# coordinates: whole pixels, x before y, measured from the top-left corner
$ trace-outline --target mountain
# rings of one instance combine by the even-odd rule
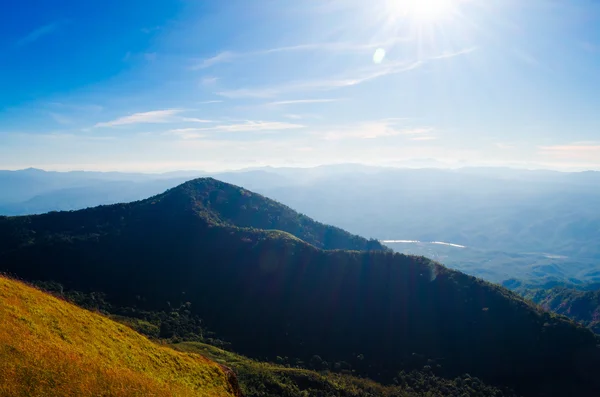
[[[20,217],[0,218],[0,269],[30,280],[54,280],[73,290],[103,292],[112,304],[164,310],[189,302],[190,310],[201,316],[206,327],[232,344],[234,350],[250,357],[274,360],[279,356],[309,362],[316,354],[328,363],[347,363],[360,375],[391,383],[401,370],[427,369],[444,378],[453,379],[466,373],[494,386],[508,387],[525,396],[595,396],[600,392],[600,381],[595,374],[600,370],[599,340],[592,332],[562,317],[546,313],[508,290],[446,268],[423,257],[408,256],[380,250],[362,251],[324,250],[319,248],[372,248],[368,241],[308,220],[281,205],[246,190],[207,178],[189,182],[148,200],[70,212]]]
[[[212,396],[216,397],[239,396],[240,392],[235,379],[230,370],[197,354],[186,354],[155,344],[127,327],[58,299],[19,282],[0,277],[0,380],[0,396],[124,396]]]
[[[597,242],[600,237],[600,176],[599,172],[563,172],[501,168],[421,169],[370,167],[352,164],[307,168],[264,168],[210,174],[217,179],[242,186],[283,203],[313,218],[359,235],[385,240],[410,240],[424,243],[393,243],[387,245],[398,252],[432,257],[451,268],[498,283],[515,278],[528,282],[543,279],[547,282],[600,282],[598,264],[600,249]],[[60,210],[75,210],[95,206],[140,200],[178,185],[191,177],[208,174],[195,171],[160,174],[140,174],[77,172],[56,173],[39,170],[0,171],[0,215],[21,215]],[[431,242],[446,242],[467,247],[459,249],[427,244]]]
[[[182,206],[191,206],[197,214],[206,219],[211,223],[246,228],[252,228],[266,230],[284,231],[318,248],[329,250],[335,249],[354,250],[389,250],[376,240],[367,240],[338,228],[322,224],[304,215],[298,213],[286,206],[270,199],[236,186],[221,182],[211,178],[205,178],[186,183],[160,196],[155,197],[155,201],[168,200],[178,200]]]
[[[523,290],[523,295],[534,302],[540,305],[545,309],[570,318],[592,329],[595,333],[600,334],[600,289],[590,290],[589,291],[561,286],[557,286],[549,289],[533,289],[529,288]]]
[[[369,235],[381,240],[407,240],[424,242],[445,242],[461,245],[467,248],[450,250],[440,246],[419,247],[412,244],[395,244],[389,246],[398,252],[430,255],[452,268],[495,282],[516,278],[530,280],[546,277],[558,281],[579,280],[583,282],[600,281],[598,273],[600,226],[600,172],[567,173],[541,170],[536,171],[498,168],[428,169],[400,169],[340,165],[307,169],[271,168],[262,171],[273,175],[264,182],[254,177],[246,178],[245,173],[232,173],[217,175],[219,179],[241,185],[282,202],[312,217],[360,235]]]
[[[189,179],[185,174],[166,174],[162,175],[111,173],[87,172],[50,172],[34,169],[17,171],[0,171],[0,215],[16,215],[35,214],[56,211],[74,210],[96,206],[124,202],[136,201],[162,192],[166,189],[179,185]]]
[[[41,194],[61,189],[86,186],[97,184],[102,182],[119,181],[139,181],[153,179],[157,179],[149,175],[138,174],[88,172],[77,171],[73,172],[49,172],[39,169],[29,168],[29,169],[14,171],[0,170],[0,184],[3,188],[0,192],[0,205],[25,201]]]
[[[340,229],[318,223],[307,217],[297,213],[285,206],[261,196],[211,179],[198,180],[195,184],[185,184],[179,189],[192,189],[183,193],[196,196],[196,206],[202,214],[216,222],[243,227],[252,227],[260,229],[274,229],[288,232],[320,248],[329,249],[345,249],[354,250],[373,249],[384,250],[388,249],[375,240],[367,241],[360,237],[352,235]],[[77,209],[77,203],[89,202],[94,198],[99,201],[104,197],[101,193],[110,188],[119,192],[120,197],[135,197],[148,191],[153,191],[176,182],[171,179],[164,179],[142,186],[138,186],[133,190],[128,182],[107,182],[98,189],[92,187],[63,190],[53,193],[55,203],[61,202],[63,207],[72,199],[75,203],[66,205]],[[46,204],[39,204],[40,199],[36,198],[20,205],[31,208],[41,208],[49,202],[50,193],[42,201]]]

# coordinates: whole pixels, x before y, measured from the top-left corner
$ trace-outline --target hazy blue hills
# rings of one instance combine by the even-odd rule
[[[383,240],[416,240],[422,242],[446,242],[461,245],[467,248],[445,247],[440,245],[390,244],[392,248],[401,252],[427,255],[459,270],[497,282],[512,278],[533,279],[542,278],[566,282],[577,280],[588,282],[598,281],[600,265],[600,207],[600,172],[568,173],[487,168],[450,170],[428,169],[390,169],[359,167],[329,169],[323,167],[315,169],[272,169],[267,171],[286,178],[286,182],[277,184],[256,182],[248,187],[288,204],[308,215],[358,234],[367,235]],[[243,175],[231,174],[221,176],[225,180],[242,183]]]
[[[565,173],[550,171],[531,171],[501,168],[467,168],[455,170],[429,169],[398,169],[352,165],[340,165],[304,169],[298,168],[268,168],[213,174],[217,179],[236,184],[277,200],[313,218],[360,235],[386,240],[417,240],[424,243],[438,241],[464,245],[464,249],[424,244],[389,244],[395,250],[432,257],[453,268],[496,282],[516,278],[525,280],[542,279],[546,282],[600,282],[600,205],[600,172]],[[158,175],[78,172],[64,173],[25,170],[13,172],[0,171],[0,214],[17,215],[86,208],[98,205],[139,200],[178,185],[194,175],[205,175],[200,172],[183,172]]]
[[[0,215],[20,215],[42,213],[53,211],[75,210],[100,205],[134,201],[139,200],[158,193],[182,183],[191,178],[185,173],[178,173],[158,175],[146,174],[134,174],[110,172],[106,173],[98,172],[48,172],[36,169],[29,169],[18,171],[0,171]]]

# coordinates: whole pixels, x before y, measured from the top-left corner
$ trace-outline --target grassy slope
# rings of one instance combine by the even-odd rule
[[[320,372],[256,361],[206,344],[195,342],[183,342],[172,345],[174,349],[185,352],[199,353],[215,361],[231,367],[237,374],[243,394],[247,397],[303,397],[307,396],[366,397],[474,396],[489,397],[514,396],[512,392],[500,390],[484,384],[476,378],[465,377],[452,380],[440,378],[424,372],[408,374],[397,378],[398,386],[385,386],[367,379],[338,373]]]
[[[234,396],[235,392],[221,366],[201,356],[176,352],[166,347],[157,345],[123,325],[91,312],[86,311],[19,282],[0,277],[0,380],[0,396],[217,396]]]

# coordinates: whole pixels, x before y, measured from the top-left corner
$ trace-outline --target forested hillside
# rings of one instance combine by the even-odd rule
[[[166,199],[176,201],[183,206],[191,205],[196,212],[214,223],[240,227],[267,230],[277,230],[289,233],[318,248],[326,249],[367,250],[389,250],[376,240],[367,240],[338,228],[323,224],[297,212],[284,205],[248,190],[210,178],[203,178],[182,185],[162,195],[157,196],[156,200]]]
[[[362,252],[326,251],[317,248],[370,248],[366,240],[328,238],[326,226],[313,224],[301,217],[295,224],[287,208],[238,188],[210,180],[196,180],[142,202],[96,208],[75,212],[0,219],[0,262],[2,269],[30,280],[55,280],[69,289],[104,292],[111,303],[149,309],[168,309],[189,301],[190,310],[201,317],[208,328],[233,344],[233,349],[251,357],[275,358],[282,355],[308,363],[315,354],[328,363],[348,363],[358,374],[391,383],[401,370],[430,368],[438,376],[453,378],[468,373],[492,385],[507,386],[526,396],[598,395],[600,384],[596,374],[600,369],[599,340],[588,330],[565,319],[543,312],[507,290],[446,268],[427,259],[379,251]],[[281,229],[287,232],[254,229],[241,226]],[[307,229],[293,229],[299,224]]]
[[[524,290],[523,295],[550,311],[566,316],[592,329],[595,333],[600,334],[600,289],[588,291],[564,287],[557,287],[549,289],[542,289]]]

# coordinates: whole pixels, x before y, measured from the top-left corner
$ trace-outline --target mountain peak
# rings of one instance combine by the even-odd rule
[[[240,187],[207,177],[188,181],[160,195],[146,200],[154,203],[159,202],[181,208],[191,209],[209,223],[241,228],[250,228],[266,230],[277,230],[286,232],[318,248],[324,249],[371,250],[388,251],[381,243],[373,239],[369,240],[349,233],[339,228],[320,223],[278,202]]]
[[[46,170],[30,167],[28,168],[17,171],[20,172],[29,173],[33,173],[40,174],[48,172]]]

